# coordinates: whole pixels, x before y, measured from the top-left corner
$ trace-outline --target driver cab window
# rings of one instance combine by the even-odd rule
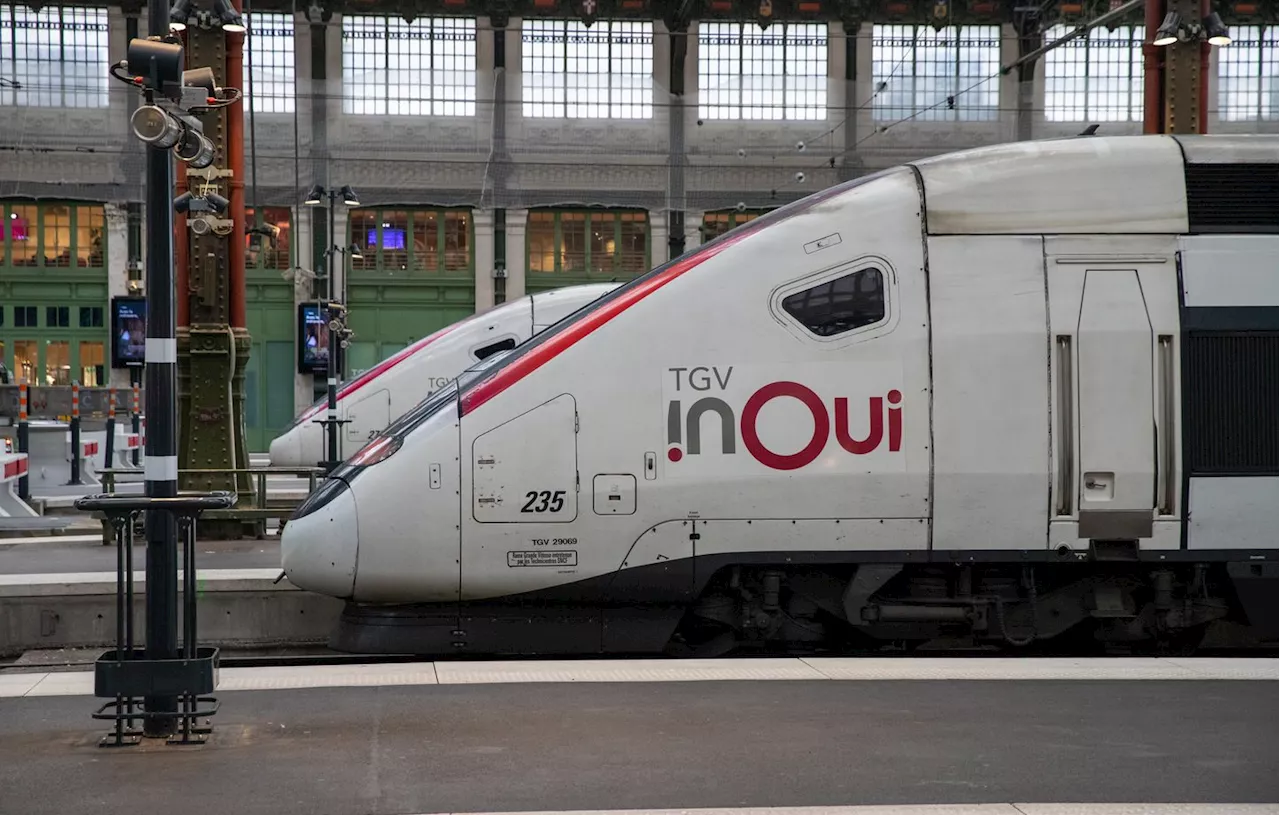
[[[886,315],[884,274],[878,269],[866,268],[785,297],[781,304],[786,313],[819,337],[829,337],[881,322]]]
[[[483,347],[473,352],[476,360],[481,361],[494,354],[499,352],[513,349],[516,345],[516,340],[512,338],[508,338]]]

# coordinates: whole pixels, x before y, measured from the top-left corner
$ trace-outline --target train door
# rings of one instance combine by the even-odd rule
[[[1141,549],[1179,548],[1180,543],[1179,484],[1178,319],[1176,248],[1172,238],[1062,238],[1046,240],[1046,271],[1049,300],[1053,483],[1050,546],[1084,549],[1092,542],[1136,542]]]
[[[369,393],[361,393],[359,399],[347,407],[345,418],[349,421],[344,427],[346,443],[344,447],[344,455],[351,455],[362,446],[378,432],[386,428],[391,423],[390,394],[386,388],[380,388]]]

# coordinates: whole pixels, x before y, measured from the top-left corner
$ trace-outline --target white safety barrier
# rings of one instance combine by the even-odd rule
[[[26,453],[0,453],[0,517],[6,518],[19,517],[37,517],[38,513],[17,495],[17,487],[19,479],[28,474],[29,461]]]
[[[102,449],[102,443],[96,439],[87,439],[81,438],[79,454],[81,461],[80,476],[81,482],[85,485],[97,486],[101,483],[98,477],[96,463]],[[72,454],[71,445],[71,435],[68,431],[66,438],[67,463],[70,463]],[[70,478],[69,468],[65,477]]]
[[[110,465],[112,468],[134,469],[132,454],[135,450],[142,450],[143,440],[142,434],[136,434],[123,429],[117,428],[114,441],[113,451],[115,459]]]

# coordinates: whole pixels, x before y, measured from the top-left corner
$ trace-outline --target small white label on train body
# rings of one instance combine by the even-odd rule
[[[508,551],[507,556],[508,566],[513,568],[520,567],[554,567],[577,566],[577,552],[572,550],[554,550],[552,551]]]

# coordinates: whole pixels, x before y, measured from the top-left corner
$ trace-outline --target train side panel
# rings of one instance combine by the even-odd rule
[[[691,559],[713,570],[752,552],[804,553],[927,549],[929,513],[929,437],[928,316],[918,187],[911,171],[903,169],[750,235],[629,307],[624,318],[607,322],[462,419],[463,493],[472,497],[473,512],[463,515],[463,599],[480,598],[574,584],[587,596],[605,597],[627,571],[644,570],[645,597],[680,596],[692,588]],[[545,429],[577,456],[577,501],[556,501],[562,483],[533,484],[515,433],[503,447],[481,442],[495,428],[570,398],[578,418],[574,428],[546,413]],[[866,296],[868,312],[852,327],[813,326],[829,300]],[[501,520],[474,510],[504,500]],[[746,527],[754,521],[771,521],[767,535]],[[497,495],[494,487],[518,485],[519,494]]]
[[[1050,485],[1049,347],[1043,240],[1034,236],[949,236],[928,238],[934,396],[934,517],[932,546],[936,551],[1044,549],[1047,545]]]

